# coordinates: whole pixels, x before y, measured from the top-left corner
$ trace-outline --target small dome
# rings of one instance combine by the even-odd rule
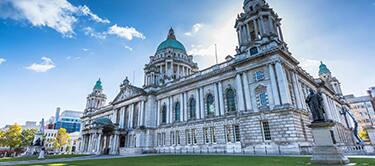
[[[173,29],[171,28],[169,31],[169,33],[167,39],[160,44],[157,49],[157,52],[164,49],[171,48],[180,50],[186,52],[186,50],[183,44],[176,40],[176,37],[175,37]]]

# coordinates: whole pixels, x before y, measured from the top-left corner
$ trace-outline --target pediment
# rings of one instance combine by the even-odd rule
[[[113,102],[114,103],[127,100],[128,99],[132,98],[136,96],[138,96],[145,93],[143,89],[130,85],[126,85],[128,86],[121,87],[121,89],[119,93],[116,97]]]

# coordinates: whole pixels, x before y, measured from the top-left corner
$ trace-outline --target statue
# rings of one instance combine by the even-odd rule
[[[313,117],[313,122],[323,122],[325,121],[324,114],[325,113],[323,105],[323,99],[320,93],[321,92],[316,93],[311,89],[310,88],[310,93],[307,98],[306,101],[312,113]]]

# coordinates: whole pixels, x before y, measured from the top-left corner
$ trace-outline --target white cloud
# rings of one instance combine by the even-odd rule
[[[88,16],[93,20],[96,22],[101,23],[107,24],[111,22],[107,19],[103,19],[96,15],[97,14],[92,13],[90,9],[85,5],[82,6],[79,6],[79,10],[81,11],[83,15]]]
[[[183,33],[187,36],[191,36],[199,32],[203,26],[203,24],[199,23],[195,24],[194,24],[191,31],[189,32]]]
[[[127,45],[123,46],[130,51],[133,51],[133,48]]]
[[[56,67],[54,63],[51,58],[45,57],[43,57],[41,58],[42,62],[38,64],[39,63],[34,63],[31,65],[26,67],[26,69],[31,70],[35,72],[46,72]]]
[[[2,58],[0,58],[0,65],[6,62],[6,59]]]
[[[7,18],[19,21],[25,21],[30,22],[32,26],[39,27],[48,27],[53,29],[60,33],[65,37],[73,37],[75,33],[74,32],[74,25],[78,20],[78,16],[86,16],[95,21],[101,23],[109,23],[109,20],[101,18],[95,14],[86,6],[82,6],[76,7],[66,0],[2,0],[0,3],[0,18]]]
[[[136,28],[126,26],[126,27],[117,26],[117,24],[115,24],[108,29],[107,34],[109,34],[117,36],[121,38],[123,38],[129,40],[133,40],[131,39],[136,38],[145,39],[145,36],[140,32],[135,29]]]
[[[89,27],[85,27],[84,29],[83,27],[84,34],[91,37],[95,37],[94,38],[103,40],[106,39],[106,33],[100,32],[95,31],[93,28]]]
[[[82,51],[86,52],[90,50],[86,48],[82,48]]]

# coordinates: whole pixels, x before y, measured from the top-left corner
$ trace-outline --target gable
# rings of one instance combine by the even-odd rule
[[[144,93],[143,89],[133,86],[129,85],[128,86],[122,87],[121,90],[114,100],[113,103],[114,103],[126,100],[142,94],[144,94]]]

